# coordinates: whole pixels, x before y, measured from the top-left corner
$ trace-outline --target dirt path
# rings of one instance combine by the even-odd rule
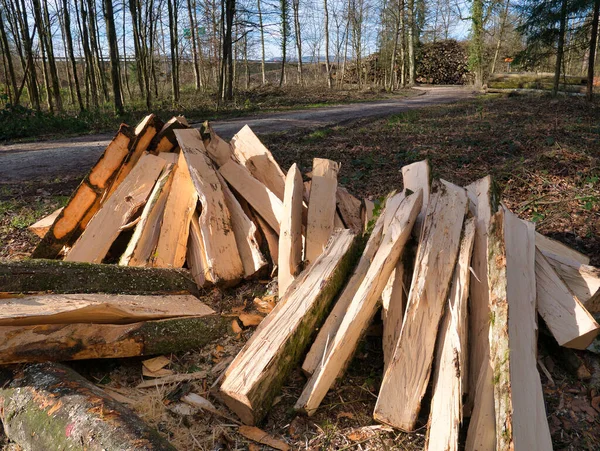
[[[229,139],[241,128],[248,123],[257,134],[264,134],[302,128],[311,129],[325,127],[367,117],[374,118],[420,108],[455,102],[474,96],[472,89],[467,87],[429,87],[420,89],[424,91],[424,95],[406,99],[378,101],[268,114],[214,122],[213,127],[223,137]],[[98,158],[113,136],[112,134],[103,134],[64,139],[7,145],[0,145],[0,182],[11,182],[41,178],[61,177],[66,175],[83,176]]]

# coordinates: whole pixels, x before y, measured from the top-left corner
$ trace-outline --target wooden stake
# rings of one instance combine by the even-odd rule
[[[429,381],[436,337],[450,285],[451,279],[459,248],[460,237],[467,206],[467,195],[464,189],[445,182],[433,185],[417,253],[415,267],[407,304],[406,316],[393,358],[386,369],[374,413],[374,419],[406,431],[414,430],[423,397]]]
[[[423,189],[423,203],[421,212],[419,215],[413,235],[419,237],[429,201],[430,193],[430,168],[427,159],[402,167],[403,184],[405,190],[415,191],[419,189]]]
[[[350,231],[342,230],[335,234],[325,252],[306,270],[293,283],[287,291],[281,308],[275,308],[264,321],[268,321],[267,325],[256,331],[251,344],[240,352],[229,367],[233,368],[227,373],[220,390],[226,404],[247,424],[257,423],[263,418],[287,377],[299,361],[315,330],[324,318],[330,303],[341,287],[355,257],[354,247],[355,237]]]
[[[326,356],[310,378],[294,408],[310,415],[314,414],[326,394],[337,378],[341,376],[352,358],[361,337],[367,329],[377,310],[377,302],[391,273],[395,266],[411,233],[413,225],[420,210],[422,201],[422,194],[420,190],[402,201],[388,224],[384,221],[381,243],[366,274],[354,296],[332,341]],[[391,211],[386,209],[386,214]]]

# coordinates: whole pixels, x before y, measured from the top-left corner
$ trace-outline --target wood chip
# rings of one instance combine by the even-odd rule
[[[236,319],[234,319],[231,324],[232,329],[235,334],[241,333],[242,331],[242,329]]]
[[[142,375],[145,377],[158,378],[170,376],[174,374],[175,373],[171,370],[166,368],[159,369],[156,371],[151,371],[145,367],[143,365],[142,370]]]
[[[250,426],[240,426],[238,432],[243,436],[248,439],[271,447],[281,451],[287,451],[291,449],[288,444],[271,436],[266,432],[256,427]]]
[[[272,297],[260,299],[262,298],[254,298],[253,302],[255,307],[260,313],[264,313],[266,314],[270,313],[273,309],[275,307],[276,303],[274,299],[274,296],[270,296]]]
[[[155,372],[165,367],[171,363],[170,359],[164,356],[160,356],[145,360],[141,364],[150,371]]]
[[[239,318],[242,322],[245,327],[257,326],[262,322],[263,318],[263,317],[257,314],[248,314],[244,313],[240,315],[239,314]]]

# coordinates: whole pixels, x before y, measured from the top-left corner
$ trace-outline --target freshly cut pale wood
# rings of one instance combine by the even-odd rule
[[[347,191],[345,187],[338,186],[336,193],[336,198],[337,210],[346,228],[348,228],[358,233],[363,230],[363,222],[361,218],[361,202],[355,197]]]
[[[375,207],[375,203],[370,200],[365,198],[362,202],[361,207],[361,218],[364,224],[364,230],[368,230],[369,224],[373,218]]]
[[[166,201],[171,185],[173,176],[174,164],[167,164],[163,170],[152,191],[148,199],[126,249],[120,259],[119,264],[123,266],[145,266],[148,262],[155,248],[158,241],[159,232]]]
[[[269,225],[278,235],[283,208],[283,203],[279,198],[262,183],[251,175],[248,169],[233,160],[230,160],[219,168],[219,172],[228,183],[234,188],[237,193],[249,203],[252,207]]]
[[[458,451],[460,427],[463,419],[462,409],[463,389],[462,384],[464,377],[467,373],[467,343],[468,325],[467,318],[470,271],[470,264],[475,234],[475,218],[469,218],[465,222],[458,259],[454,272],[447,308],[441,323],[436,352],[435,369],[433,384],[433,396],[431,406],[426,449],[430,451]]]
[[[497,210],[494,191],[491,177],[487,176],[476,181],[466,187],[469,198],[469,208],[476,221],[475,238],[472,261],[473,276],[470,282],[469,327],[469,356],[468,379],[464,381],[463,387],[467,395],[464,407],[464,416],[471,416],[467,434],[466,451],[476,451],[486,449],[493,449],[495,442],[495,428],[492,373],[489,350],[489,336],[491,308],[487,273],[488,269],[488,230],[492,214]]]
[[[203,316],[214,312],[194,296],[188,295],[154,296],[124,295],[94,294],[45,294],[0,300],[0,326],[24,326],[42,324],[100,323],[109,324],[124,324],[142,321],[189,316]]]
[[[285,188],[285,175],[271,153],[260,141],[247,124],[231,139],[231,148],[238,161],[246,167],[254,177],[260,181],[281,200],[283,200]]]
[[[339,170],[339,164],[331,160],[315,158],[313,162],[312,178],[308,211],[305,254],[305,260],[309,263],[313,262],[322,252],[330,237],[334,229],[334,220],[336,212],[337,175]]]
[[[210,272],[215,283],[225,282],[229,283],[240,280],[244,275],[244,269],[237,245],[231,217],[219,177],[206,153],[198,130],[194,129],[175,130],[175,133],[182,153],[187,163],[198,198],[202,206],[199,218],[199,225],[206,255],[206,271]]]
[[[396,264],[411,233],[413,225],[420,210],[422,201],[422,193],[420,189],[402,201],[388,224],[384,224],[384,231],[380,245],[364,278],[354,296],[335,335],[332,340],[325,357],[312,375],[295,405],[295,409],[306,413],[310,415],[314,414],[323,399],[337,378],[341,376],[352,358],[361,337],[367,329],[377,310],[377,303],[390,275]]]
[[[139,389],[144,388],[149,388],[158,387],[164,385],[190,381],[204,379],[207,377],[207,372],[203,371],[197,371],[197,372],[178,374],[171,375],[159,378],[143,381],[135,387]]]
[[[490,337],[490,354],[493,368],[494,396],[496,424],[496,450],[552,450],[552,445],[543,398],[542,386],[537,368],[537,329],[535,255],[535,233],[533,224],[521,220],[502,205],[499,211],[492,218],[488,235],[489,245],[488,276],[492,315]]]
[[[449,289],[454,267],[458,254],[460,238],[467,206],[467,195],[464,189],[445,182],[436,182],[432,188],[421,235],[403,326],[393,357],[386,369],[374,413],[374,418],[378,421],[406,431],[414,430],[423,397],[429,381],[438,326],[442,316]]]
[[[191,178],[190,172],[183,152],[181,152],[178,159],[178,163],[175,169],[171,186],[165,205],[157,245],[151,261],[153,267],[182,267],[185,260],[191,218],[197,206],[198,195]]]
[[[355,257],[355,235],[347,230],[340,230],[334,236],[323,254],[295,280],[286,293],[284,301],[279,300],[282,307],[276,307],[264,320],[265,326],[258,328],[250,344],[240,352],[231,364],[220,390],[225,402],[240,418],[245,424],[254,424],[263,418],[286,379],[298,362],[310,341],[312,333],[324,318],[330,303],[341,287]]]
[[[132,216],[145,202],[162,170],[165,165],[165,161],[155,156],[149,154],[144,156],[117,189],[110,198],[94,216],[82,234],[64,260],[71,261],[101,263],[114,241],[120,233],[120,229],[129,222]]]
[[[414,230],[414,235],[418,237],[420,233],[425,216],[430,196],[430,167],[427,159],[402,167],[403,184],[405,190],[415,191],[419,188],[423,190],[423,203],[421,212],[417,220],[416,226]]]
[[[277,234],[261,216],[257,215],[255,217],[256,223],[266,242],[269,255],[270,255],[273,265],[278,266],[279,246],[279,239]]]
[[[173,152],[179,147],[173,130],[184,128],[189,128],[189,125],[183,116],[175,116],[165,123],[161,129],[154,137],[150,143],[147,150],[152,153],[157,154],[167,152]]]
[[[199,223],[199,216],[197,212],[194,212],[190,224],[190,229],[189,233],[186,260],[192,276],[200,288],[208,282],[214,282],[213,273],[207,270],[208,266],[204,244]]]
[[[231,159],[233,154],[230,144],[217,135],[207,120],[202,126],[201,133],[204,145],[208,154],[215,164],[219,167],[221,166]]]
[[[279,238],[278,273],[278,284],[279,296],[282,297],[296,276],[300,267],[302,260],[302,221],[303,187],[302,176],[295,163],[293,164],[287,173],[285,187],[285,193],[283,203],[283,213]]]
[[[153,358],[142,361],[142,365],[150,371],[152,372],[156,372],[162,369],[168,365],[171,364],[171,360],[165,356],[159,356]]]
[[[104,152],[100,158],[72,195],[64,209],[58,216],[46,234],[33,252],[32,258],[56,258],[64,246],[71,246],[81,234],[86,227],[90,219],[99,209],[101,199],[111,184],[132,148],[135,137],[134,130],[126,125],[121,125],[119,131]]]
[[[288,444],[280,440],[274,438],[264,431],[258,428],[251,426],[241,426],[238,430],[239,433],[246,438],[254,441],[268,446],[271,448],[276,449],[282,451],[287,451],[291,449]]]
[[[556,272],[538,247],[535,257],[536,288],[537,296],[537,309],[560,346],[584,350],[591,344],[600,331],[600,327],[591,315]]]
[[[594,313],[587,304],[592,295],[600,289],[600,269],[592,266],[581,264],[577,261],[557,255],[558,254],[545,253],[544,255],[557,273],[563,280],[571,290],[590,312]]]
[[[59,214],[62,212],[63,208],[61,207],[49,215],[41,219],[28,227],[28,230],[38,236],[38,237],[43,238],[50,228],[55,221]]]
[[[585,265],[589,265],[590,261],[590,258],[583,254],[556,240],[547,237],[536,231],[536,247],[545,254],[554,254],[568,259],[573,260]]]

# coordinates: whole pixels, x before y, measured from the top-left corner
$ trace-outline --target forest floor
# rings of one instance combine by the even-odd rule
[[[591,264],[600,266],[600,104],[573,98],[553,99],[546,97],[481,96],[463,102],[404,112],[383,118],[368,118],[337,126],[259,135],[285,170],[295,161],[303,173],[310,171],[313,156],[341,161],[339,179],[354,195],[374,199],[402,186],[400,167],[427,157],[435,176],[463,185],[492,173],[507,205],[521,217],[535,222],[538,231],[561,241],[591,257]],[[299,370],[292,374],[263,426],[267,432],[290,443],[294,449],[336,450],[357,449],[368,450],[423,449],[428,412],[421,412],[419,431],[409,435],[374,424],[372,414],[382,376],[383,361],[380,338],[375,331],[363,340],[346,375],[326,397],[316,415],[310,418],[295,415],[292,407],[306,381]],[[539,359],[547,373],[541,373],[548,418],[555,450],[596,450],[600,441],[600,358],[592,353],[560,349],[540,322]],[[130,400],[131,407],[181,449],[259,449],[240,436],[233,421],[204,413],[186,417],[170,412],[163,401],[174,387],[142,390],[134,388],[141,380],[141,358],[72,363],[73,367],[96,383],[114,389]],[[0,183],[0,258],[25,259],[39,241],[25,227],[64,204],[82,177],[79,171],[41,180]],[[239,336],[227,336],[203,349],[171,356],[171,368],[179,372],[206,370],[209,378],[184,387],[208,398],[224,412],[228,412],[210,390],[222,370],[254,331],[247,327]],[[207,290],[203,301],[233,317],[243,310],[253,311],[253,298],[271,296],[273,283],[252,282],[227,291]]]

